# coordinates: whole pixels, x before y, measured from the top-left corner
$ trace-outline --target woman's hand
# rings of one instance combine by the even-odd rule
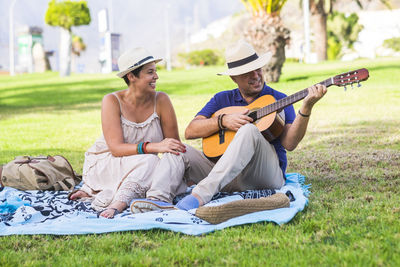
[[[177,140],[173,138],[165,138],[165,139],[158,143],[151,143],[147,144],[146,149],[148,152],[153,153],[170,153],[174,154],[179,155],[180,152],[184,153],[186,152],[186,148],[184,144]]]

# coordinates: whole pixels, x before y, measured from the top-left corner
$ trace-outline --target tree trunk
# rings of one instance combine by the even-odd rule
[[[312,27],[314,30],[314,46],[317,56],[318,61],[323,61],[327,59],[327,14],[324,8],[324,1],[319,0],[316,4],[316,1],[310,1],[311,21]]]
[[[70,75],[71,71],[71,42],[72,44],[71,36],[71,32],[68,30],[61,27],[60,28],[60,40],[59,61],[59,66],[60,75],[61,77],[68,76]]]
[[[281,74],[281,70],[286,58],[285,55],[285,47],[290,39],[290,31],[284,27],[280,17],[265,15],[263,16],[255,17],[251,18],[245,30],[244,35],[248,42],[250,42],[259,54],[263,54],[267,52],[272,52],[272,59],[262,69],[265,82],[278,82]]]

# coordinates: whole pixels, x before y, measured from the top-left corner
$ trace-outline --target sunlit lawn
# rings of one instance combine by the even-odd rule
[[[400,59],[380,59],[350,62],[329,62],[316,65],[286,63],[280,82],[270,86],[287,94],[291,94],[334,75],[351,70],[366,67],[370,72],[370,78],[361,88],[346,89],[331,86],[327,95],[314,108],[307,135],[296,151],[288,154],[289,162],[288,171],[304,174],[312,185],[309,206],[286,225],[280,226],[270,223],[262,223],[236,227],[199,237],[194,237],[161,230],[127,232],[98,235],[74,236],[13,236],[0,238],[0,266],[31,265],[181,265],[238,265],[243,266],[274,265],[294,265],[400,266],[400,93],[398,80],[400,76]],[[81,172],[84,158],[83,153],[101,133],[100,118],[100,103],[103,95],[124,88],[124,83],[114,75],[75,75],[61,80],[55,72],[12,77],[0,76],[0,164],[8,162],[18,155],[61,154],[69,158],[76,171]],[[213,94],[219,91],[235,88],[230,78],[214,75],[225,68],[221,66],[188,70],[160,71],[157,89],[168,93],[175,106],[182,138],[186,125]],[[200,140],[187,142],[201,149]]]

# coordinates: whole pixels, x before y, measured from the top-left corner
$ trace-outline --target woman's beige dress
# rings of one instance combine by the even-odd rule
[[[89,194],[92,200],[92,207],[96,210],[101,210],[115,201],[123,201],[129,205],[132,199],[137,198],[144,198],[147,190],[151,187],[151,175],[159,160],[158,155],[148,154],[144,154],[119,157],[115,157],[111,154],[103,136],[101,136],[89,150],[85,154],[85,160],[83,168],[83,180],[84,184],[81,190]],[[130,121],[123,117],[121,111],[121,125],[123,132],[124,142],[135,144],[141,142],[161,142],[164,138],[159,118],[156,112],[156,106],[155,104],[153,114],[148,117],[146,121],[139,123]],[[117,95],[118,94],[112,93],[118,100],[121,110],[121,103]]]

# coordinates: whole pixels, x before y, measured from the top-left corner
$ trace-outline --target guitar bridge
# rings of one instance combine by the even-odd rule
[[[220,130],[219,133],[219,144],[223,144],[225,141],[225,130]]]

